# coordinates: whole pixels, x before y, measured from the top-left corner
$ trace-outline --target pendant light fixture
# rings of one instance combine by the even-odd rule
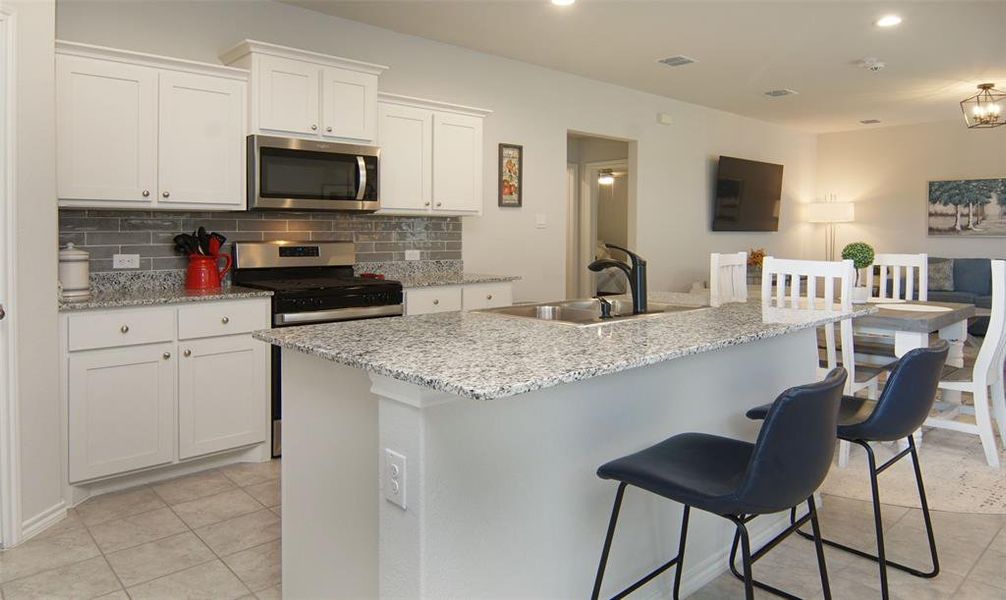
[[[614,181],[614,175],[612,169],[604,169],[599,172],[598,179],[598,184],[603,185],[613,185]]]
[[[1006,93],[996,90],[993,83],[978,84],[979,93],[960,102],[967,128],[994,128],[1006,124],[1006,114],[1003,114],[1006,107]]]

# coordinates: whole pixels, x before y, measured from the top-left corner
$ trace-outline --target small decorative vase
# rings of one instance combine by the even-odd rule
[[[864,287],[854,287],[853,290],[852,297],[853,303],[859,304],[868,303],[870,295],[868,287],[862,286]]]

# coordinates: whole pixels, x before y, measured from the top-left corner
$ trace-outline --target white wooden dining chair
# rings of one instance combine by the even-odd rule
[[[880,299],[911,300],[928,301],[928,255],[924,254],[876,254],[873,266],[867,269],[866,285],[872,298]],[[879,284],[874,292],[874,284],[875,280]],[[892,282],[889,291],[888,287],[888,281]],[[918,294],[915,298],[916,289]]]
[[[725,303],[738,302],[746,302],[748,297],[747,276],[747,252],[725,254],[715,253],[710,254],[710,277],[709,281],[710,297],[710,306],[717,307]]]
[[[855,268],[852,260],[838,261],[815,261],[780,259],[766,257],[763,263],[761,292],[763,305],[805,310],[838,309],[845,311],[852,309],[852,291],[855,281]],[[822,376],[837,366],[843,366],[848,372],[845,393],[851,396],[865,389],[868,399],[877,399],[879,391],[879,379],[883,369],[856,364],[852,320],[844,319],[837,323],[824,326],[824,355],[820,362],[819,372]],[[848,461],[850,446],[848,442],[840,442],[839,467],[845,467]],[[822,294],[818,293],[820,281]],[[838,340],[835,332],[838,327]]]
[[[1006,397],[1004,393],[1003,371],[1006,360],[1006,260],[992,260],[992,303],[989,328],[979,350],[972,369],[960,369],[939,383],[944,399],[937,403],[937,414],[927,419],[924,426],[948,429],[978,435],[981,441],[988,465],[998,468],[1000,463],[992,420],[996,422],[1001,440],[1006,446]],[[959,401],[960,392],[970,392],[973,396],[973,407],[946,401],[951,398]],[[975,423],[961,422],[956,419],[961,414],[974,415]]]

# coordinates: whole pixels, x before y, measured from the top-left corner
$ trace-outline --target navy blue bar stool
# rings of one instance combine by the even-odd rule
[[[845,369],[836,368],[823,381],[789,389],[781,394],[770,407],[756,442],[752,443],[701,433],[680,434],[634,454],[610,462],[597,469],[598,477],[619,482],[592,594],[594,600],[598,597],[625,490],[630,485],[684,504],[683,516],[677,555],[612,597],[616,599],[625,597],[672,566],[677,565],[674,582],[674,599],[679,597],[689,516],[692,507],[721,516],[733,522],[736,528],[735,542],[741,545],[746,599],[753,600],[755,586],[793,600],[797,597],[757,581],[752,577],[752,564],[791,533],[810,520],[815,535],[820,575],[825,599],[831,597],[813,494],[823,481],[830,467],[836,443],[837,414],[847,376]],[[806,501],[809,512],[758,551],[751,553],[747,523],[759,515],[790,509]]]
[[[893,567],[918,577],[931,578],[939,574],[939,564],[935,539],[916,447],[912,434],[920,428],[932,409],[939,381],[950,348],[946,341],[941,340],[931,347],[915,349],[905,354],[895,365],[878,400],[874,401],[845,395],[840,404],[837,432],[838,438],[854,443],[864,448],[867,454],[872,495],[877,549],[876,555],[826,539],[824,544],[879,562],[882,598],[887,600],[889,596],[887,567]],[[878,481],[878,475],[909,454],[912,458],[917,485],[931,555],[932,569],[924,571],[886,559]],[[870,442],[887,442],[896,441],[907,438],[907,447],[882,465],[878,465]],[[767,405],[748,410],[747,417],[754,419],[765,419],[771,408]],[[802,531],[797,531],[803,536],[816,541],[815,537]],[[791,522],[797,522],[795,508],[791,514]]]

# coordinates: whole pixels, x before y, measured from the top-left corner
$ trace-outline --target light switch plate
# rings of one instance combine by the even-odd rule
[[[547,215],[543,214],[536,214],[536,228],[541,229],[545,229],[547,224]]]
[[[113,254],[113,269],[138,269],[140,265],[140,254]]]
[[[392,503],[397,505],[404,510],[406,509],[406,468],[407,460],[405,456],[390,449],[386,448],[383,481],[383,491],[385,499]]]
[[[420,260],[420,250],[405,250],[405,261],[415,261]]]

